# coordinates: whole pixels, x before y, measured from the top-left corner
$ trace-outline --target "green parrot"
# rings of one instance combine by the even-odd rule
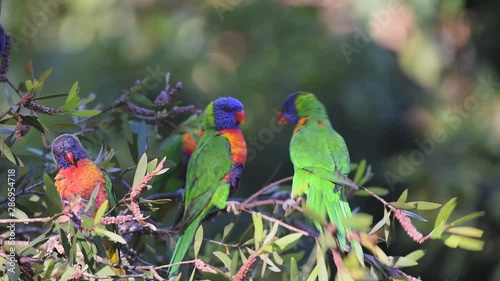
[[[231,97],[220,97],[206,107],[203,123],[204,133],[188,164],[183,214],[181,218],[174,228],[181,234],[176,243],[170,264],[178,263],[183,259],[189,247],[192,243],[196,230],[204,218],[212,208],[226,208],[228,196],[237,190],[247,155],[247,146],[243,135],[239,127],[245,120],[244,108],[241,102]],[[179,269],[179,265],[175,265],[170,268],[169,278],[173,277]]]
[[[356,186],[347,177],[350,171],[350,162],[349,153],[344,139],[332,128],[324,105],[318,100],[314,94],[305,92],[299,92],[289,95],[283,103],[278,118],[279,123],[287,124],[291,123],[295,126],[290,144],[290,155],[294,168],[294,173],[291,196],[292,200],[306,194],[306,207],[323,217],[327,218],[337,227],[337,238],[339,246],[342,251],[347,251],[352,248],[363,265],[363,252],[360,243],[353,239],[349,242],[346,236],[354,234],[349,227],[344,225],[344,219],[352,216],[350,206],[346,199],[347,191],[346,186]],[[321,225],[315,223],[317,228],[322,231]]]

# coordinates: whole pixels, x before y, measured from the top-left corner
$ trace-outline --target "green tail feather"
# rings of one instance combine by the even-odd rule
[[[203,216],[200,216],[194,220],[187,228],[177,241],[172,257],[170,261],[170,264],[181,262],[183,259],[193,241],[196,231],[200,223]],[[170,268],[169,274],[169,278],[174,277],[179,268],[179,265],[175,265]]]
[[[332,182],[316,176],[303,170],[296,170],[294,176],[292,191],[296,191],[299,196],[303,194],[302,189],[307,195],[307,207],[319,215],[324,216],[328,216],[328,218],[337,228],[337,238],[341,249],[344,250],[349,247],[349,243],[347,239],[347,233],[351,233],[351,229],[345,226],[343,222],[345,218],[353,217],[349,204],[346,199],[346,195],[344,190],[334,192],[335,186]],[[358,241],[351,241],[350,246],[356,255],[361,264],[363,264],[363,251],[361,245]],[[318,230],[322,231],[322,227],[317,223],[315,223]]]

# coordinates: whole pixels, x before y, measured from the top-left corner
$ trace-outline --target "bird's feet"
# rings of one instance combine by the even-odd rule
[[[299,206],[300,203],[302,199],[302,197],[299,197],[295,198],[290,198],[285,201],[282,206],[285,212],[287,212],[291,211],[296,208],[295,207]]]
[[[242,212],[241,211],[240,207],[241,203],[236,201],[227,201],[226,205],[226,209],[228,213],[235,213],[233,214],[238,215]]]

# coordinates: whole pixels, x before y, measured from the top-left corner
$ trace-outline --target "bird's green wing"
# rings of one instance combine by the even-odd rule
[[[117,197],[114,190],[112,185],[112,181],[105,170],[103,169],[100,170],[102,171],[105,181],[105,192],[107,196],[108,201],[108,205],[110,209],[115,207],[118,203]],[[118,213],[114,212],[113,211],[113,215],[115,215]]]
[[[213,206],[212,201],[219,201],[219,198],[212,198],[218,189],[229,185],[224,181],[224,177],[230,172],[231,166],[231,154],[228,140],[224,137],[219,135],[215,132],[206,132],[192,156],[188,166],[188,172],[186,182],[185,200],[184,201],[185,209],[183,217],[176,228],[183,229],[204,212],[206,212]]]

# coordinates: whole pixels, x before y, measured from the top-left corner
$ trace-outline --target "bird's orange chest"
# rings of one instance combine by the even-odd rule
[[[88,199],[91,195],[95,187],[100,183],[100,189],[97,195],[95,206],[98,208],[106,198],[105,187],[105,180],[103,172],[93,163],[88,159],[79,160],[76,166],[72,166],[64,169],[61,169],[55,178],[55,185],[63,200],[71,202],[81,199]]]
[[[247,152],[247,147],[246,142],[243,135],[241,131],[237,129],[229,129],[220,131],[220,134],[228,140],[230,147],[232,158],[232,163],[234,164],[239,163],[243,164],[246,162]]]

